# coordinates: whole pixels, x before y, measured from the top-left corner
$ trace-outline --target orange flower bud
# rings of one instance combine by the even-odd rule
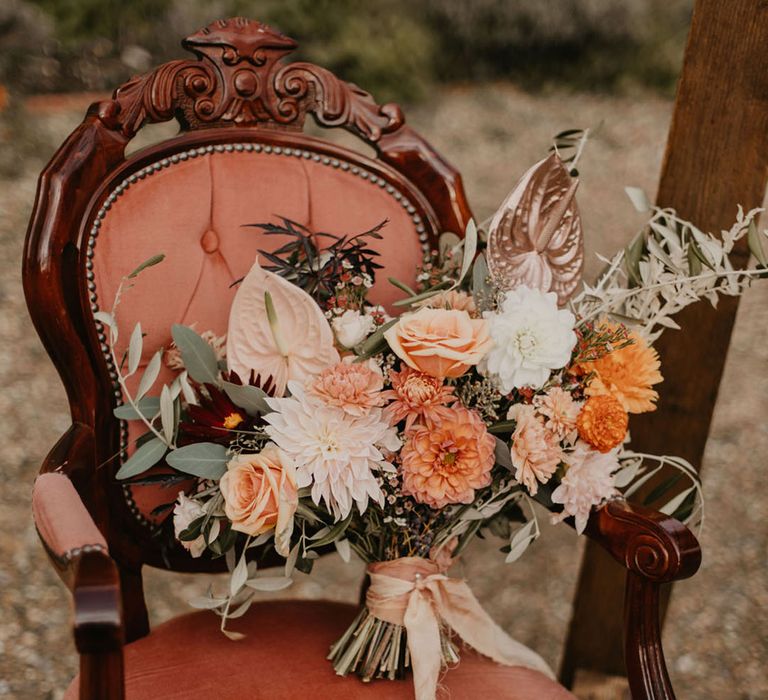
[[[591,397],[587,400],[577,418],[577,428],[580,437],[600,452],[606,453],[623,442],[628,426],[628,413],[617,399],[610,395],[600,395]]]

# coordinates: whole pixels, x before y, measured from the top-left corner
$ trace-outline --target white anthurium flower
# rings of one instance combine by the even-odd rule
[[[484,316],[489,322],[493,347],[483,360],[481,371],[494,379],[500,391],[507,394],[516,388],[529,387],[536,389],[541,388],[548,380],[552,371],[563,368],[569,361],[577,339],[574,329],[576,319],[570,311],[557,308],[557,294],[520,286],[505,293],[496,312],[484,312]]]
[[[180,492],[175,506],[173,512],[173,521],[175,537],[178,539],[180,534],[191,525],[191,523],[201,517],[205,516],[206,512],[198,501],[189,498]],[[182,546],[187,549],[194,558],[200,557],[206,548],[204,537],[201,533],[196,539],[189,541],[185,541],[179,540]]]
[[[345,348],[350,349],[358,345],[366,339],[375,329],[375,323],[371,316],[361,314],[358,310],[346,309],[341,315],[337,316],[332,320],[331,324],[337,340],[339,344]]]

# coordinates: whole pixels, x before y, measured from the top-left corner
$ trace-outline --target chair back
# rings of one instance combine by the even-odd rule
[[[166,254],[163,263],[147,270],[122,295],[116,311],[119,333],[117,357],[122,356],[134,325],[140,321],[145,335],[140,370],[160,347],[169,348],[172,323],[195,324],[197,331],[224,335],[236,281],[245,275],[261,250],[271,251],[287,242],[245,225],[287,218],[318,232],[359,233],[387,220],[377,247],[382,265],[371,298],[387,307],[400,293],[386,281],[390,275],[412,284],[416,266],[443,230],[462,233],[470,216],[459,174],[407,125],[398,105],[378,105],[369,94],[315,64],[283,60],[298,46],[293,40],[256,21],[239,18],[215,22],[181,42],[196,58],[171,61],[120,86],[111,99],[92,104],[82,124],[71,134],[42,173],[26,243],[24,263],[25,293],[34,323],[66,386],[74,425],[50,455],[44,469],[65,469],[104,533],[117,563],[135,569],[144,563],[181,570],[218,569],[220,562],[192,560],[182,548],[166,549],[166,538],[156,537],[159,523],[179,489],[179,484],[163,485],[158,467],[139,483],[119,483],[113,476],[142,431],[112,415],[123,398],[103,327],[93,317],[100,310],[111,310],[120,282],[141,262],[158,253]],[[180,135],[129,155],[125,148],[146,124],[177,119]],[[374,158],[304,132],[307,114],[323,129],[345,129],[374,150]],[[171,370],[164,368],[158,381],[168,380]]]

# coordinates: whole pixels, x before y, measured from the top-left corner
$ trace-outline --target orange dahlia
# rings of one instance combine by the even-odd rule
[[[417,419],[421,419],[425,422],[436,422],[442,417],[452,415],[446,405],[456,401],[452,387],[445,385],[442,379],[435,378],[404,365],[400,372],[390,370],[389,377],[392,389],[382,392],[381,397],[392,401],[385,410],[390,417],[392,426],[405,418],[406,422],[405,429],[409,430]]]
[[[656,410],[655,402],[659,395],[651,386],[663,381],[658,354],[641,336],[631,331],[628,336],[632,343],[621,348],[615,349],[597,360],[580,364],[577,369],[586,374],[593,373],[585,392],[589,396],[612,396],[619,401],[625,410],[630,413],[641,413]]]
[[[591,396],[584,405],[577,419],[577,427],[579,435],[582,439],[600,452],[606,453],[621,443],[626,435],[628,424],[628,414],[619,401],[611,395]]]
[[[473,502],[475,490],[489,485],[491,480],[491,470],[494,464],[494,437],[488,433],[478,413],[459,406],[448,409],[439,422],[425,426],[417,425],[406,433],[406,440],[401,452],[403,485],[403,491],[417,501],[438,509],[450,504]]]

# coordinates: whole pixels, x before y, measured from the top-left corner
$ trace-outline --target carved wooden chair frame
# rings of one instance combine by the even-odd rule
[[[70,478],[89,514],[109,542],[109,553],[90,543],[51,558],[73,594],[75,640],[81,661],[81,698],[123,698],[122,645],[150,632],[140,576],[143,564],[188,571],[218,570],[218,563],[193,559],[180,549],[162,558],[148,531],[137,522],[113,476],[118,466],[107,459],[121,450],[120,423],[111,412],[119,393],[104,354],[102,329],[93,320],[95,300],[91,258],[101,218],[121,189],[156,170],[198,153],[256,147],[353,168],[404,199],[422,240],[431,245],[442,230],[463,231],[471,215],[459,174],[407,125],[398,105],[378,105],[369,94],[316,65],[280,61],[297,46],[293,40],[257,22],[239,18],[215,23],[182,41],[197,58],[171,61],[120,86],[111,99],[95,103],[42,172],[24,251],[24,289],[33,322],[66,387],[73,423],[42,463],[41,473],[60,471]],[[625,655],[633,697],[660,700],[674,697],[662,654],[659,623],[659,586],[694,574],[700,563],[699,545],[689,530],[673,518],[617,500],[593,513],[586,532],[627,569],[625,608]],[[347,129],[375,149],[376,160],[301,133],[308,113],[321,126]],[[126,157],[125,147],[144,125],[176,118],[181,126],[181,135]]]

